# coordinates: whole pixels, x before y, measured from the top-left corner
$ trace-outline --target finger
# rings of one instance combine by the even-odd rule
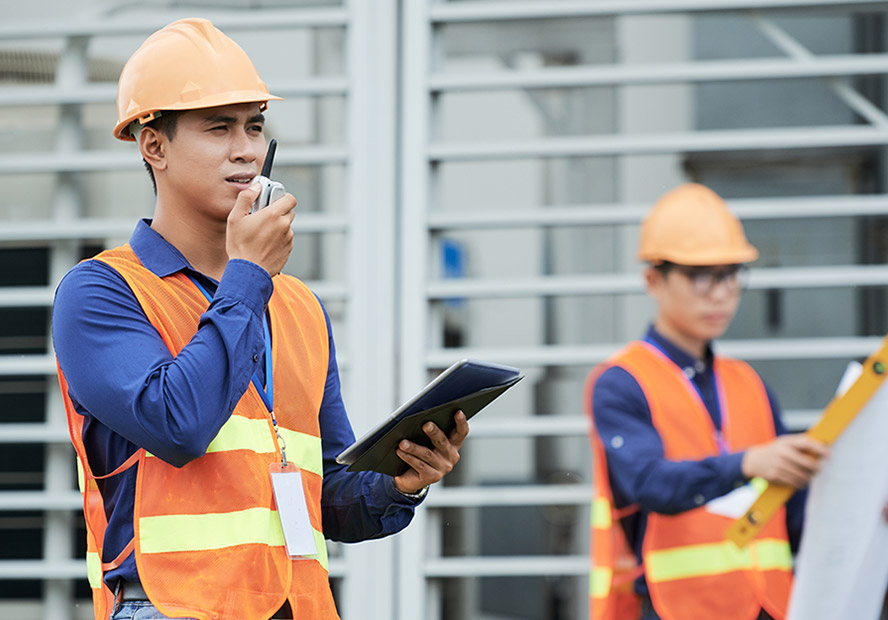
[[[469,426],[465,414],[460,410],[455,414],[454,419],[457,427],[450,433],[450,441],[455,447],[459,448],[469,433]]]
[[[451,446],[447,436],[443,432],[437,425],[430,421],[423,425],[423,431],[431,440],[436,449],[440,451],[449,451]]]
[[[399,449],[415,458],[425,462],[432,463],[439,459],[439,455],[433,450],[426,447],[407,440],[402,440],[399,444]]]
[[[812,438],[806,436],[805,439],[806,439],[804,448],[805,452],[815,457],[823,459],[829,457],[829,450],[828,446]]]
[[[435,448],[434,454],[441,458],[435,461],[437,468],[446,471],[450,471],[460,458],[459,451],[461,444],[461,438],[458,443],[445,435],[442,430],[431,422],[425,425],[424,430],[431,439]]]
[[[793,463],[788,463],[784,470],[784,474],[788,483],[797,488],[801,488],[807,485],[811,478],[816,472],[808,469],[803,466]]]
[[[829,451],[828,447],[824,443],[805,434],[798,434],[789,436],[791,445],[795,448],[803,451],[817,457],[825,457]]]
[[[444,474],[427,461],[399,448],[396,453],[404,462],[414,470],[423,486],[427,484],[432,484],[443,478]]]
[[[812,474],[819,470],[820,462],[818,456],[813,456],[810,452],[803,450],[798,450],[789,453],[786,458],[788,462],[801,469],[811,474]]]
[[[406,440],[402,441],[400,445],[402,450],[422,462],[439,475],[442,476],[450,471],[459,460],[459,455],[458,451],[454,450],[447,439],[445,438],[443,444],[438,446],[433,450]],[[443,438],[443,434],[436,426],[432,425],[439,435]]]
[[[261,187],[258,182],[252,184],[250,187],[240,192],[237,197],[234,208],[228,217],[242,217],[248,215],[253,204],[260,194]]]
[[[291,213],[297,204],[295,197],[289,193],[285,193],[284,195],[273,202],[267,207],[277,214],[282,216]]]

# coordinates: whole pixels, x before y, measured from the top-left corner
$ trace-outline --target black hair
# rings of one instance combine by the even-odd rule
[[[150,127],[162,133],[172,142],[177,130],[178,122],[182,110],[166,110],[157,114],[153,120],[145,124],[145,127]],[[150,164],[143,158],[143,163],[151,180],[155,195],[157,194],[157,188],[156,181],[153,170]]]

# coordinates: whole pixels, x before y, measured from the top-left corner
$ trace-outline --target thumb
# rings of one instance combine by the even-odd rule
[[[257,181],[248,188],[239,193],[234,206],[229,216],[229,219],[239,219],[248,215],[253,204],[260,194],[261,186]]]

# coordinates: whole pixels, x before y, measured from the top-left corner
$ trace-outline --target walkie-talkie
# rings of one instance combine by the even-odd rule
[[[267,152],[261,174],[253,179],[253,182],[259,182],[261,186],[261,191],[259,196],[253,204],[251,209],[251,213],[260,210],[284,195],[286,190],[282,183],[270,179],[271,172],[277,143],[273,138],[268,145]]]

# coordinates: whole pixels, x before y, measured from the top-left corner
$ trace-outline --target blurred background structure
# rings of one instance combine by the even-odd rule
[[[726,198],[760,251],[738,317],[718,350],[748,359],[779,395],[792,429],[805,429],[829,399],[847,361],[870,353],[888,329],[888,48],[888,3],[862,0],[144,0],[36,0],[4,4],[0,47],[0,618],[91,619],[74,457],[67,434],[48,333],[54,287],[74,262],[127,239],[137,218],[151,216],[154,198],[135,148],[112,139],[117,75],[126,59],[149,33],[180,16],[207,16],[247,49],[272,92],[288,98],[269,107],[267,133],[280,141],[275,174],[299,200],[296,249],[286,270],[306,280],[321,296],[333,318],[347,406],[357,434],[363,433],[453,361],[465,356],[521,366],[527,379],[475,419],[457,471],[432,492],[410,528],[390,540],[331,547],[334,590],[344,619],[581,619],[587,615],[590,461],[580,391],[586,373],[629,339],[642,335],[652,310],[642,291],[635,251],[638,221],[658,194],[687,179],[706,183]]]

